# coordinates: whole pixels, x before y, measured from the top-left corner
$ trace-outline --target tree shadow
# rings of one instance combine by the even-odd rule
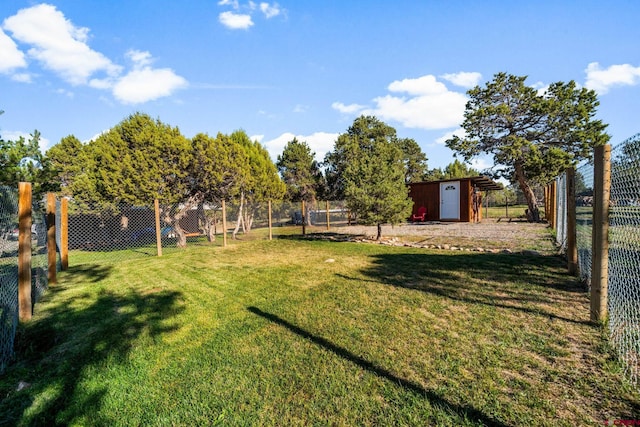
[[[452,413],[456,414],[462,419],[467,419],[476,421],[488,426],[507,426],[501,422],[468,405],[461,405],[453,404],[434,392],[425,388],[421,385],[415,382],[400,377],[388,370],[369,361],[364,358],[357,355],[344,348],[337,345],[325,338],[318,336],[287,321],[272,313],[265,312],[254,306],[249,306],[247,310],[263,318],[281,326],[301,337],[308,340],[321,347],[350,362],[394,384],[396,384],[417,395],[425,397],[432,405],[441,407]]]
[[[575,305],[584,302],[584,289],[577,279],[565,274],[566,280],[557,280],[566,267],[558,256],[549,256],[510,254],[449,254],[385,253],[371,256],[372,264],[361,271],[370,281],[387,285],[413,289],[466,303],[478,304],[525,312],[578,324],[589,324],[589,320],[579,320],[554,313],[543,306],[553,306],[559,303]],[[360,277],[339,276],[349,280],[362,281]]]
[[[71,305],[67,299],[55,304],[50,302],[43,314],[36,319],[19,327],[15,346],[17,362],[9,368],[0,383],[0,425],[67,425],[76,423],[88,415],[97,414],[107,391],[107,386],[89,391],[79,383],[84,380],[82,374],[86,369],[103,363],[124,364],[135,341],[143,337],[153,340],[177,328],[171,319],[183,310],[181,293],[173,291],[152,291],[145,293],[118,294],[101,290],[98,295],[79,295]],[[92,281],[97,281],[109,271],[108,267],[82,266],[74,268],[76,274],[80,274]],[[99,420],[95,415],[90,418],[98,424],[111,424],[116,420]],[[93,301],[81,309],[84,299]],[[45,298],[51,298],[49,293]]]

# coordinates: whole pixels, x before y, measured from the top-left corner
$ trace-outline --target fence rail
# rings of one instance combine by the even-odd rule
[[[612,148],[605,147],[603,156],[596,154],[594,163],[586,163],[577,168],[575,176],[575,200],[568,200],[566,196],[566,175],[557,178],[554,184],[557,195],[554,226],[558,244],[563,250],[567,250],[567,220],[575,220],[575,234],[579,276],[590,293],[592,302],[592,320],[606,320],[611,343],[623,364],[626,376],[635,387],[639,386],[640,364],[640,133]],[[568,218],[566,206],[571,202],[575,207],[574,218]],[[599,167],[597,161],[602,161],[603,165]]]

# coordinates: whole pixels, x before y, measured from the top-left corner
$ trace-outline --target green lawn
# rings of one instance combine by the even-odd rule
[[[71,267],[36,307],[34,320],[18,329],[17,360],[0,379],[0,425],[346,425],[523,425],[603,425],[605,419],[630,419],[640,413],[640,396],[621,379],[621,370],[605,340],[603,328],[588,324],[588,297],[565,272],[565,262],[555,257],[453,252],[282,237],[273,241],[255,240],[221,246],[196,246],[168,252],[160,258],[146,256],[103,264],[96,261]],[[17,392],[20,381],[29,385]]]

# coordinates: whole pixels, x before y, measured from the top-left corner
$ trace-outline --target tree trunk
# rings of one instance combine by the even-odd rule
[[[379,223],[377,225],[377,235],[376,240],[381,240],[382,232],[382,225],[383,224]]]
[[[176,235],[176,246],[182,248],[186,247],[187,242],[186,239],[186,234],[180,225],[180,219],[186,216],[189,209],[201,202],[202,198],[202,194],[197,194],[192,196],[185,202],[183,208],[173,215],[172,216],[169,210],[165,213],[164,217],[164,221],[171,224],[175,231]]]
[[[198,215],[199,227],[207,237],[208,242],[212,243],[215,242],[215,216],[211,217],[207,217],[204,207],[204,201],[200,201],[198,204]]]
[[[538,206],[538,202],[535,194],[533,190],[527,181],[525,175],[523,166],[521,161],[517,161],[515,165],[515,170],[516,178],[521,189],[526,199],[528,207],[526,214],[527,214],[527,220],[530,222],[540,222],[540,215]]]
[[[232,234],[233,241],[234,240],[235,240],[241,224],[243,221],[243,212],[244,198],[244,194],[245,193],[241,192],[240,199],[240,204],[237,218],[236,225]]]

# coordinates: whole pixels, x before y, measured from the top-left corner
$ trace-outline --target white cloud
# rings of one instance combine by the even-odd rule
[[[220,13],[219,18],[219,22],[225,26],[230,29],[247,29],[254,25],[251,16],[246,14],[237,14],[231,11],[228,11]]]
[[[331,104],[332,108],[344,114],[354,114],[366,109],[366,106],[365,106],[358,104],[354,104],[346,105],[340,102],[335,102]]]
[[[445,74],[440,77],[458,86],[466,88],[472,88],[479,84],[482,75],[477,72],[458,72],[460,73]]]
[[[463,138],[467,135],[463,128],[459,128],[453,131],[447,132],[439,138],[436,139],[436,144],[441,145],[445,145],[445,142],[455,136],[458,136],[459,138]]]
[[[300,104],[299,104],[295,106],[293,110],[294,113],[303,113],[307,112],[308,108],[308,106]]]
[[[271,140],[262,143],[268,150],[273,160],[276,161],[278,155],[281,155],[287,143],[295,138],[299,141],[307,143],[313,153],[315,151],[315,159],[319,162],[323,161],[325,154],[333,149],[334,144],[339,135],[338,133],[317,132],[307,136],[301,135],[294,135],[293,133],[287,132]]]
[[[16,73],[11,76],[11,79],[18,82],[24,83],[28,83],[32,82],[31,75],[27,73]]]
[[[493,167],[493,163],[490,159],[477,157],[472,159],[471,158],[470,164],[472,168],[480,172],[484,170],[491,169],[489,168]]]
[[[540,81],[535,83],[531,86],[531,87],[537,90],[537,94],[538,96],[542,96],[546,94],[546,93],[549,88],[549,84],[546,84]]]
[[[411,95],[431,95],[444,93],[448,92],[446,86],[442,83],[437,81],[436,77],[432,75],[426,75],[415,79],[404,79],[400,81],[395,81],[388,85],[388,90],[392,92],[405,92]]]
[[[22,137],[26,141],[32,140],[32,135],[29,133],[21,131],[5,131],[3,130],[0,134],[2,138],[7,141],[17,141]],[[45,152],[51,146],[51,142],[46,138],[40,135],[39,145],[41,152]]]
[[[223,6],[230,6],[234,8],[234,9],[238,9],[239,8],[239,4],[237,0],[220,0],[218,3],[218,5]]]
[[[117,81],[113,89],[113,95],[121,102],[127,104],[136,104],[146,102],[170,95],[177,90],[187,86],[187,81],[180,76],[175,74],[171,69],[154,69],[147,67],[139,69],[135,69]]]
[[[277,16],[281,13],[281,10],[277,2],[272,5],[268,4],[270,3],[263,2],[261,3],[260,4],[260,9],[267,19]]]
[[[28,52],[28,56],[34,58],[42,63],[44,67],[56,72],[65,80],[74,85],[86,84],[89,78],[95,73],[102,72],[109,76],[114,76],[120,73],[121,69],[102,54],[93,50],[86,44],[89,32],[88,28],[76,27],[59,11],[53,5],[41,4],[29,8],[21,9],[17,14],[6,19],[3,24],[3,28],[11,32],[15,40],[32,45]]]
[[[635,67],[629,64],[612,65],[605,69],[601,68],[598,62],[591,62],[585,71],[587,75],[585,86],[590,89],[594,90],[600,94],[604,94],[608,92],[611,87],[620,86],[634,86],[640,84],[640,67]]]
[[[377,97],[373,99],[375,106],[371,108],[357,104],[346,105],[340,102],[334,102],[331,107],[345,114],[357,114],[372,115],[384,120],[399,122],[404,126],[410,128],[419,128],[429,130],[451,128],[457,126],[462,122],[467,100],[465,93],[450,90],[433,75],[426,75],[418,78],[393,81],[387,88],[390,92],[404,92],[406,96],[386,95]],[[473,75],[478,73],[458,73],[457,77],[463,74]],[[463,80],[467,82],[472,80],[466,76]]]
[[[26,60],[23,52],[19,50],[15,42],[0,29],[0,73],[9,73],[18,68],[23,68],[27,66]]]

